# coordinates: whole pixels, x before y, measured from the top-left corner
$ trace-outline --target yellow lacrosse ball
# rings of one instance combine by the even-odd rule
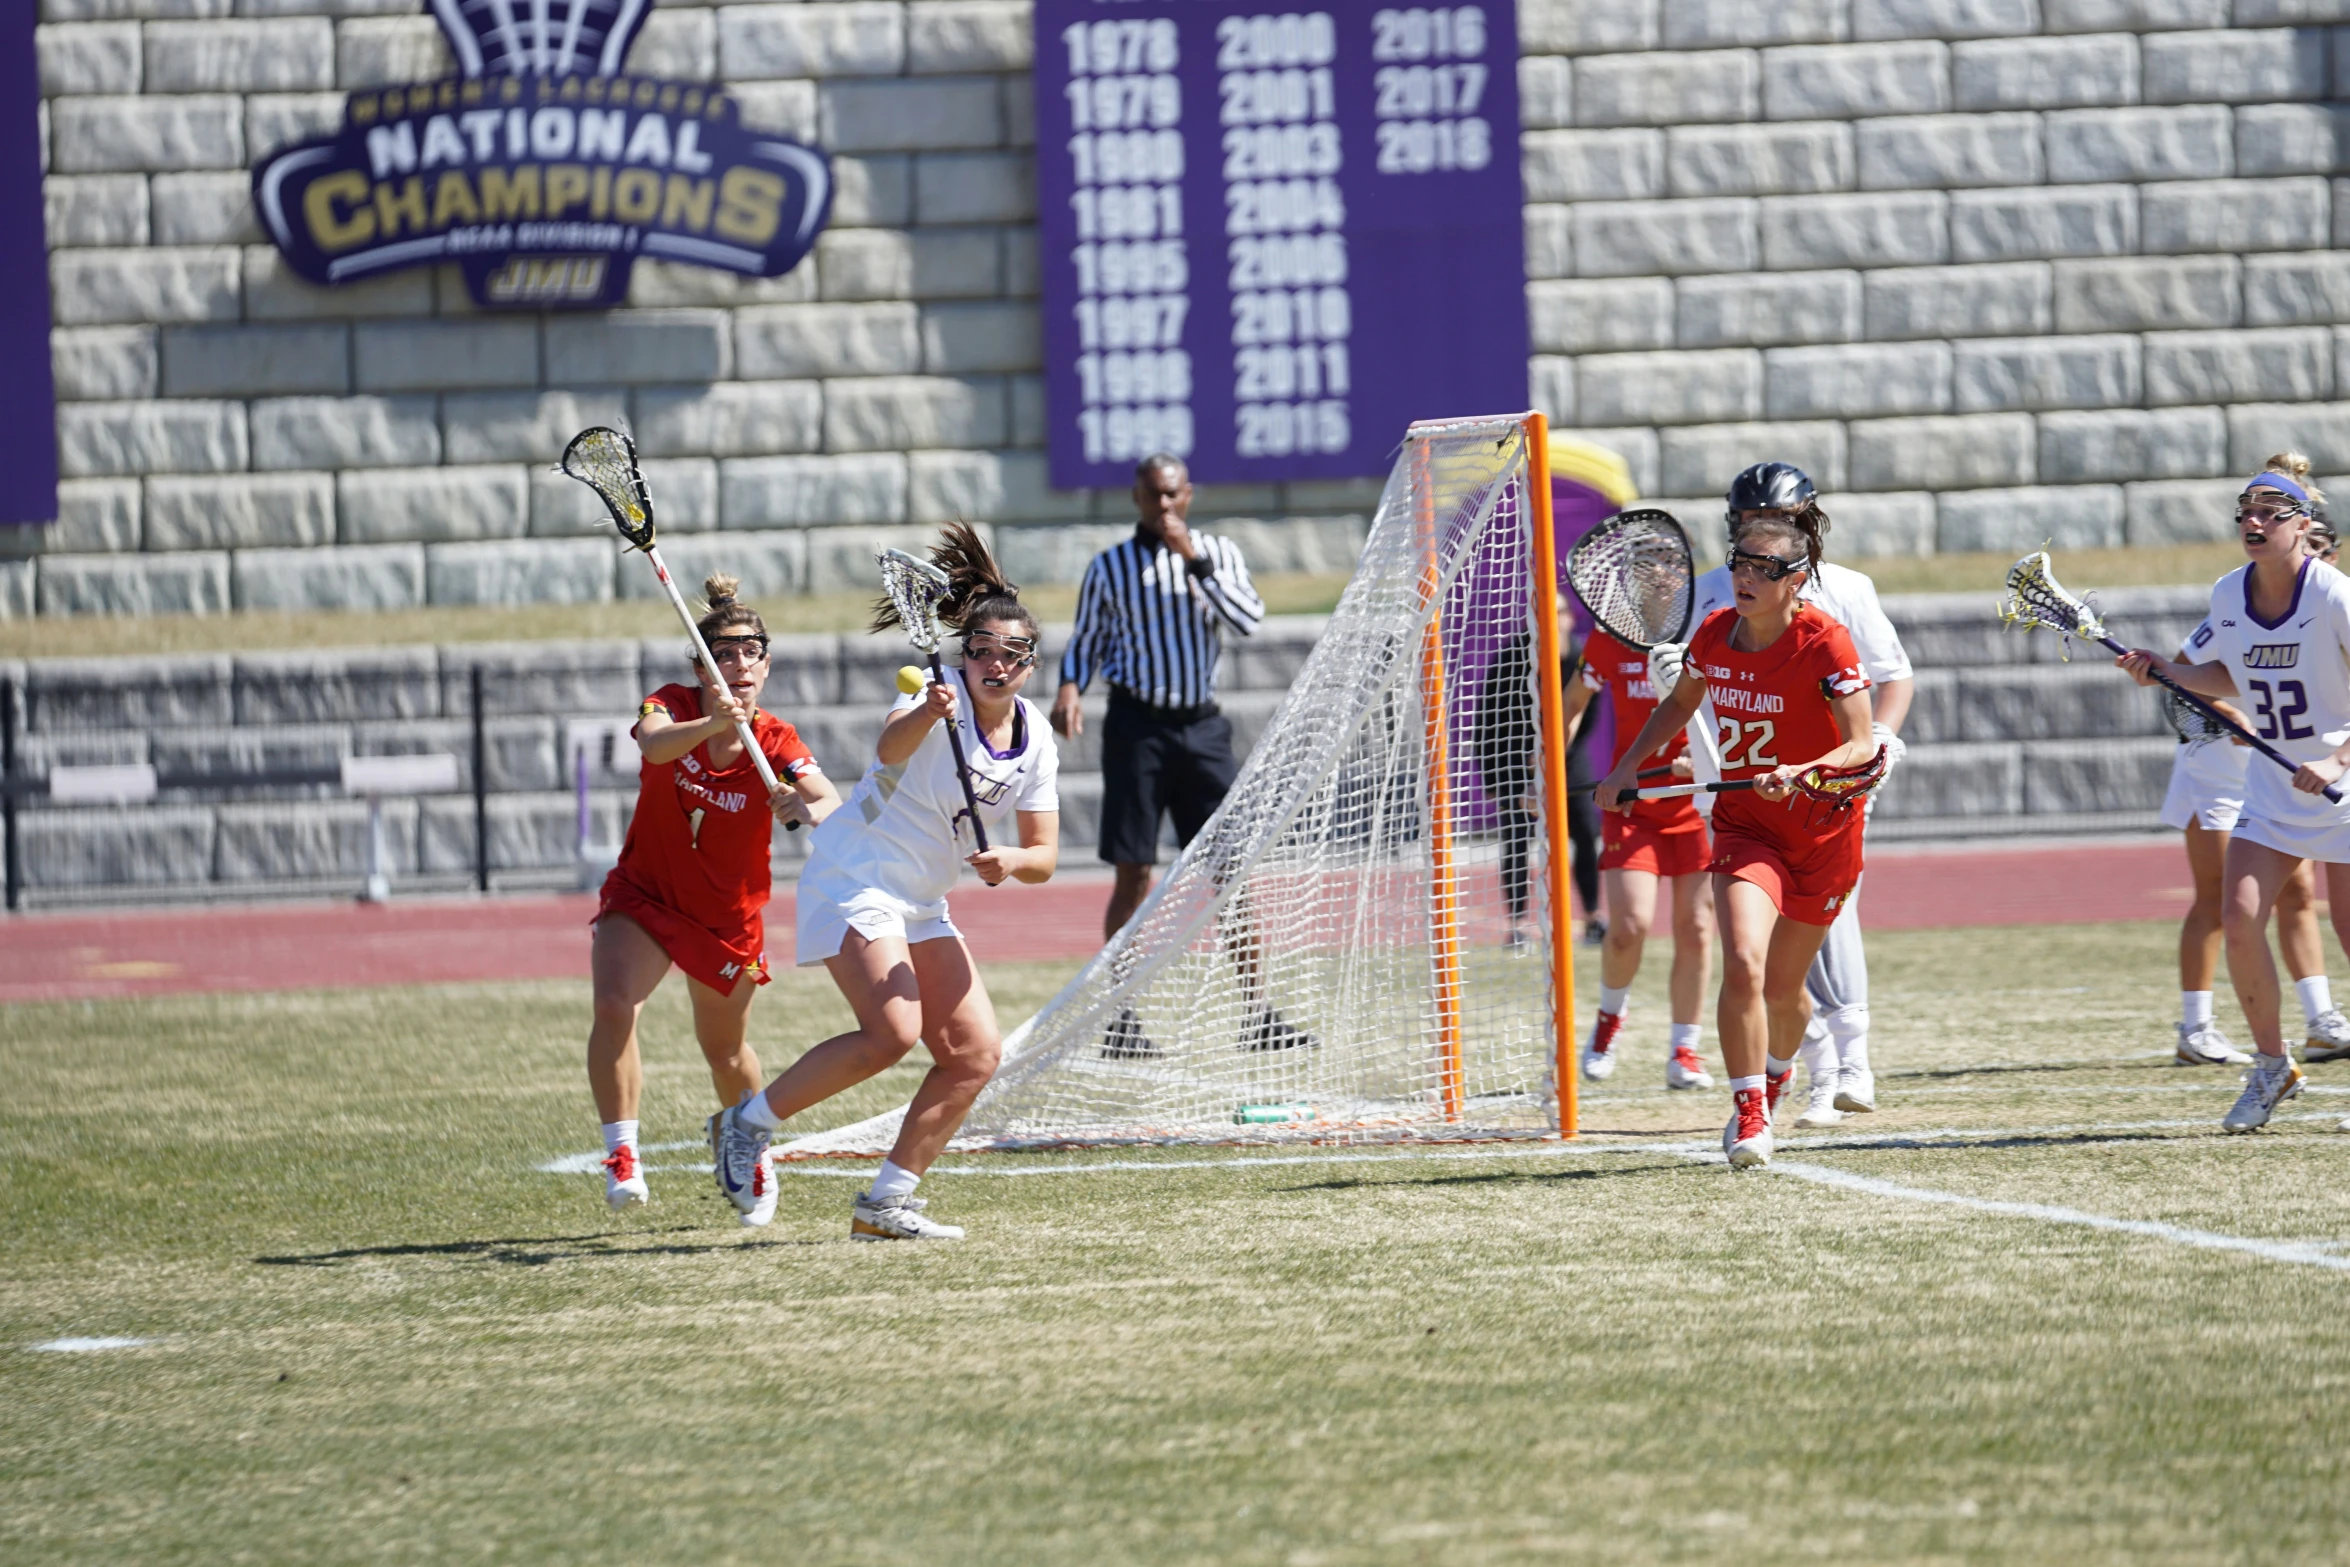
[[[920,692],[927,683],[927,677],[924,671],[917,666],[908,665],[900,667],[896,676],[897,687],[903,694],[914,694]]]

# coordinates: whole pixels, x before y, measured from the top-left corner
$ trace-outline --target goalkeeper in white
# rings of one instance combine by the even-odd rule
[[[1807,1103],[1795,1124],[1801,1128],[1832,1125],[1848,1113],[1874,1111],[1877,1093],[1867,1045],[1870,1024],[1868,974],[1858,914],[1858,888],[1834,920],[1806,979],[1814,1011],[1798,1058],[1805,1066],[1808,1080]],[[1897,764],[1906,749],[1899,733],[1913,698],[1913,669],[1869,577],[1857,570],[1823,561],[1805,584],[1802,597],[1846,626],[1872,686],[1874,736]],[[1819,508],[1816,488],[1803,470],[1784,462],[1764,462],[1738,474],[1726,496],[1726,523],[1732,539],[1747,522]],[[1727,566],[1704,573],[1696,582],[1692,626],[1733,601]],[[1691,751],[1702,759],[1713,751],[1710,731]],[[1711,706],[1700,710],[1699,721],[1711,728]]]

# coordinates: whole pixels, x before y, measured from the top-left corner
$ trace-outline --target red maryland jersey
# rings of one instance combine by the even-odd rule
[[[1584,645],[1580,678],[1588,690],[1605,695],[1611,705],[1614,730],[1614,750],[1609,766],[1620,761],[1660,703],[1650,675],[1647,655],[1620,642],[1602,630],[1593,629]],[[1635,801],[1629,814],[1632,819],[1665,829],[1690,825],[1702,820],[1692,800],[1679,798]],[[1643,769],[1669,764],[1687,752],[1686,731],[1678,732],[1643,765]]]
[[[770,848],[773,822],[766,793],[752,759],[744,754],[722,771],[711,766],[707,741],[673,763],[641,765],[639,800],[606,895],[614,882],[722,937],[756,929],[771,892]],[[754,717],[754,736],[780,779],[789,779],[814,761],[792,726],[760,711]],[[642,716],[663,710],[676,722],[697,723],[704,717],[698,688],[676,683],[654,692],[639,709]]]
[[[1725,780],[1749,779],[1784,765],[1809,763],[1843,744],[1829,705],[1833,698],[1869,689],[1870,683],[1846,627],[1814,606],[1802,605],[1787,630],[1768,648],[1750,652],[1732,647],[1731,634],[1740,622],[1735,610],[1727,607],[1709,616],[1690,641],[1686,660],[1707,682]],[[1826,807],[1799,795],[1774,805],[1749,792],[1722,794],[1713,813],[1716,833],[1737,827],[1778,841],[1850,825],[1856,832],[1863,817],[1858,810],[1815,819]]]

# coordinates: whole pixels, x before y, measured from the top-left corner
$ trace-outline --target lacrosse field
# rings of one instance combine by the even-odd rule
[[[1872,933],[1880,1113],[1785,1137],[1771,1170],[1732,1176],[1718,1158],[1727,1091],[1663,1092],[1663,944],[1651,946],[1615,1078],[1587,1089],[1577,1142],[948,1155],[922,1189],[964,1244],[852,1245],[847,1208],[868,1163],[787,1165],[775,1225],[744,1232],[705,1174],[709,1089],[675,983],[646,1009],[648,1210],[606,1213],[584,1074],[585,980],[16,1003],[0,1010],[7,1221],[0,1229],[0,1557],[10,1562],[418,1561],[1213,1564],[1975,1560],[2157,1563],[2350,1557],[2350,1178],[2350,1063],[2319,1065],[2267,1134],[2222,1136],[2235,1074],[2170,1067],[2175,930],[2156,922]],[[786,971],[750,1014],[767,1070],[847,1016],[819,971]],[[1005,1020],[1023,1017],[1074,969],[1041,963],[987,969]],[[818,1114],[845,1121],[903,1099],[904,1065]]]

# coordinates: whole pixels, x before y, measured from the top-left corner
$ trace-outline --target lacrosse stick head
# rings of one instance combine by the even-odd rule
[[[903,629],[912,645],[921,652],[935,655],[943,638],[937,609],[952,593],[951,579],[937,567],[901,550],[891,549],[876,554],[884,594],[898,625]]]
[[[2045,626],[2086,641],[2101,641],[2107,632],[2100,618],[2085,601],[2062,586],[2056,579],[2049,554],[2044,549],[2023,557],[2012,566],[2006,578],[2007,595],[1998,608],[2002,622],[2028,630]]]
[[[2158,691],[2163,716],[2167,724],[2182,742],[2192,746],[2229,737],[2229,731],[2204,709],[2188,701],[2177,693],[2166,687]]]
[[[1889,747],[1880,744],[1874,754],[1863,762],[1847,768],[1811,767],[1797,774],[1793,781],[1794,788],[1808,798],[1838,811],[1850,810],[1881,784],[1890,770]]]
[[[1694,570],[1686,532],[1671,514],[1652,507],[1618,512],[1578,540],[1570,551],[1567,567],[1568,586],[1599,627],[1617,641],[1642,652],[1686,638],[1694,603]]]
[[[634,444],[625,433],[606,427],[591,427],[575,436],[562,455],[562,472],[588,485],[604,503],[623,537],[637,550],[649,549],[654,541],[654,518],[648,490],[638,469]]]

